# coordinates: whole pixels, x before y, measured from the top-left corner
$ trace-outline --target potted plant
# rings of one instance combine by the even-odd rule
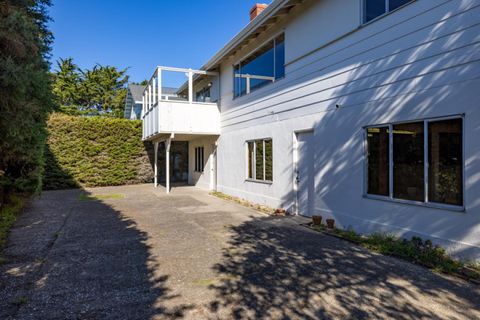
[[[334,228],[335,220],[333,219],[326,219],[327,227],[327,228],[332,229]]]
[[[317,215],[313,215],[312,218],[313,225],[321,225],[322,220],[322,216]]]

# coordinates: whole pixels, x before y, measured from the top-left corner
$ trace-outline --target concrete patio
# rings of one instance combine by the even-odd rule
[[[270,217],[234,203],[216,198],[203,191],[188,187],[177,187],[168,195],[160,188],[155,189],[150,185],[129,186],[44,192],[42,196],[32,201],[11,232],[9,244],[5,251],[7,262],[0,266],[0,319],[165,319],[176,318],[199,319],[316,319],[349,318],[357,319],[380,318],[410,319],[417,318],[480,319],[480,288],[460,280],[444,276],[400,260],[371,253],[347,242],[311,231],[299,225],[305,219]],[[86,198],[84,192],[98,198]]]

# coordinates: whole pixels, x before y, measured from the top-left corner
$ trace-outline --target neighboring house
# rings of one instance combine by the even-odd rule
[[[143,140],[152,141],[157,149],[160,142],[168,157],[171,144],[180,141],[188,142],[188,183],[204,188],[213,189],[272,207],[284,207],[291,213],[309,216],[316,214],[334,218],[339,226],[362,232],[388,232],[408,237],[417,235],[443,245],[454,255],[480,260],[480,101],[477,95],[480,88],[480,2],[473,0],[303,0],[274,0],[261,14],[262,6],[256,5],[252,11],[252,21],[199,70],[158,67],[144,94]],[[176,71],[188,74],[188,82],[179,89],[179,96],[186,100],[170,101],[156,99],[163,71]],[[172,161],[167,161],[167,193]]]
[[[146,87],[145,85],[129,84],[127,89],[127,93],[125,103],[124,118],[128,119],[133,120],[141,119],[142,105],[142,99],[143,93]],[[175,99],[177,96],[177,88],[163,87],[163,91],[162,89],[164,99]]]

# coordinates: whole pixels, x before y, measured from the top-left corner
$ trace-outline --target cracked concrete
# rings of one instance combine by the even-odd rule
[[[175,188],[170,196],[148,184],[83,190],[50,191],[33,200],[14,226],[5,252],[8,262],[0,267],[0,319],[166,319],[177,318],[200,319],[274,319],[387,318],[406,319],[417,318],[480,319],[480,288],[457,279],[435,274],[421,267],[396,259],[375,254],[341,240],[317,233],[298,225],[304,219],[271,217],[234,203],[216,198],[201,190],[187,187]],[[92,196],[109,194],[122,195],[100,200],[80,198],[85,191]]]

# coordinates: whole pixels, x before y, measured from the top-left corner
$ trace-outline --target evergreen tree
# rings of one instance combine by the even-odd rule
[[[48,58],[53,37],[47,27],[48,17],[46,10],[50,4],[50,0],[1,0],[0,5],[0,177],[0,206],[4,204],[9,194],[21,192],[34,192],[39,190],[41,182],[46,118],[52,107],[51,93]]]

